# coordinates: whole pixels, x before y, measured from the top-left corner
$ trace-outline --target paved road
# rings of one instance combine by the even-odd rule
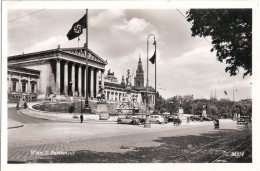
[[[184,157],[176,159],[171,158],[183,152],[220,140],[222,141],[217,144],[217,152],[214,146],[210,146],[210,150],[215,150],[217,156],[234,144],[251,137],[251,130],[240,126],[237,126],[235,122],[230,121],[221,123],[221,130],[214,130],[212,123],[199,125],[175,126],[171,124],[163,125],[152,125],[152,129],[145,129],[140,126],[112,124],[97,124],[55,123],[49,123],[33,124],[14,130],[9,130],[8,149],[8,158],[9,162],[15,161],[34,162],[72,162],[95,163],[101,162],[105,163],[131,162],[129,163],[144,162],[203,162],[203,157],[207,160],[206,156],[193,157],[191,161]],[[60,155],[59,152],[71,152],[66,155]],[[225,145],[221,146],[224,142]]]
[[[17,114],[17,111],[15,107],[10,107],[12,108],[8,108],[8,119],[12,119],[16,121],[20,122],[24,124],[31,124],[46,123],[53,123],[57,121],[53,121],[41,119],[27,116],[23,115],[21,115]]]

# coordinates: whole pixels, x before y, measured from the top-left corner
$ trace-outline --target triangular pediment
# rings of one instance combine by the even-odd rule
[[[84,57],[85,59],[86,49],[85,47],[79,47],[77,48],[60,48],[59,50],[66,53],[72,54],[77,56]],[[92,51],[89,48],[89,60],[92,60],[97,62],[102,63],[106,65],[108,63]]]

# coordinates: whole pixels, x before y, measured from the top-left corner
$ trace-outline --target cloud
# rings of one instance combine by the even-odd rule
[[[149,25],[149,23],[147,23],[144,19],[134,18],[130,20],[129,21],[125,20],[124,24],[121,24],[113,27],[117,30],[120,30],[127,31],[134,34],[140,32],[144,31]]]
[[[96,15],[89,18],[89,25],[92,27],[97,28],[104,28],[102,29],[106,30],[106,26],[111,25],[118,23],[118,24],[122,21],[125,16],[125,10],[104,10],[106,11],[102,11]]]

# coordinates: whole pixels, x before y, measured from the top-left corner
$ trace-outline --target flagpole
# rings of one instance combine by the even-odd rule
[[[88,109],[89,108],[89,104],[88,97],[89,96],[88,89],[89,85],[88,87],[88,81],[89,83],[88,78],[89,80],[88,75],[88,9],[86,9],[86,41],[85,45],[86,51],[86,70],[85,74],[86,73],[85,77],[86,81],[85,79],[86,86],[85,90],[86,92],[85,107],[85,109]]]
[[[149,76],[149,71],[148,73],[149,69],[148,70],[149,66],[148,63],[149,65],[149,37],[152,36],[154,37],[154,41],[155,40],[155,36],[152,34],[150,34],[147,38],[147,78],[146,93],[146,119],[144,124],[144,128],[151,128],[150,122],[149,119],[148,109],[149,105],[148,107],[149,101],[148,91],[149,83],[148,85],[149,81],[148,83],[149,78],[148,80]]]
[[[156,60],[157,62],[156,57],[157,59],[156,52],[156,42],[155,37],[154,35],[154,39],[155,51],[155,109],[157,112],[157,97],[156,99],[157,95],[157,71],[156,68],[157,70],[156,65],[157,64]]]

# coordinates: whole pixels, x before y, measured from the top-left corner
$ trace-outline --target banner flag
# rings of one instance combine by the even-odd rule
[[[67,35],[68,39],[71,40],[81,35],[84,28],[85,30],[86,26],[86,13],[80,20],[73,24],[71,29],[69,31]]]
[[[153,55],[149,60],[152,64],[154,64],[156,60],[156,48],[155,51]]]

